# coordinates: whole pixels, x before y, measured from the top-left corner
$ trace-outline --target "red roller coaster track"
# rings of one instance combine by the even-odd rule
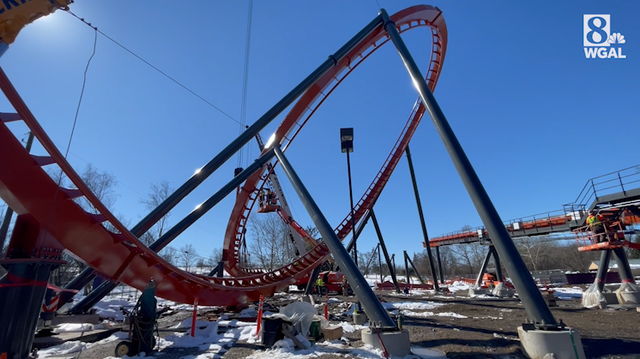
[[[152,276],[157,282],[157,296],[178,302],[192,303],[197,299],[200,305],[232,305],[258,299],[260,295],[271,295],[276,291],[287,286],[319,264],[330,254],[325,244],[320,244],[291,264],[267,273],[240,267],[239,263],[241,235],[256,198],[256,194],[263,185],[263,173],[259,171],[246,181],[239,194],[227,228],[224,243],[224,255],[228,272],[235,277],[225,278],[206,277],[185,272],[167,262],[143,244],[114,217],[87,187],[44,131],[0,68],[0,87],[18,114],[0,114],[0,195],[18,214],[29,214],[64,247],[95,269],[111,279],[142,290]],[[381,26],[360,43],[341,61],[302,95],[275,133],[275,139],[285,149],[317,109],[338,85],[365,59],[389,40]],[[429,87],[433,91],[440,73],[446,50],[447,36],[446,26],[440,10],[431,6],[419,5],[405,9],[391,16],[400,32],[423,26],[430,27],[432,34],[432,55],[426,77]],[[424,113],[424,106],[418,100],[399,138],[379,172],[356,205],[355,216],[356,222],[372,207],[399,160]],[[24,121],[47,152],[48,156],[33,156],[27,152],[4,122]],[[55,162],[78,189],[63,189],[41,168]],[[348,215],[336,229],[339,238],[343,239],[351,229],[351,220]],[[73,199],[84,196],[99,214],[86,213]],[[115,230],[110,232],[104,225],[108,221]]]

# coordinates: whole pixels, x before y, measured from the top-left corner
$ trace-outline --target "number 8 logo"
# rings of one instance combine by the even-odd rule
[[[608,34],[603,29],[606,27],[607,23],[604,18],[597,16],[599,17],[593,17],[588,20],[588,27],[592,30],[587,33],[587,40],[591,43],[596,44],[600,44],[605,42],[608,38]],[[600,37],[600,41],[595,41],[593,37],[594,33],[597,33]],[[595,26],[595,22],[596,18],[600,22],[600,26]]]

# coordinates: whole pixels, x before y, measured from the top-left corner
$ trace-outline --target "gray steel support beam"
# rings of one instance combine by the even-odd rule
[[[39,262],[31,261],[27,263],[3,264],[8,273],[0,279],[0,354],[7,353],[7,358],[29,358],[39,316],[46,290],[46,285],[35,283],[47,283],[52,272],[59,264],[50,264],[45,261]],[[12,286],[11,276],[34,283],[31,285],[24,285]]]
[[[480,288],[482,285],[483,276],[493,253],[493,252],[490,247],[484,260],[476,280],[475,288]]]
[[[8,205],[7,207],[3,221],[1,226],[0,227],[0,258],[3,258],[3,255],[4,247],[8,231],[11,220],[14,212],[13,211]]]
[[[609,266],[612,250],[605,250],[601,252],[600,262],[596,276],[595,282],[599,291],[602,292],[605,284]]]
[[[436,255],[438,263],[440,278],[441,283],[444,284],[444,274],[442,262],[440,254],[440,247],[438,246],[434,248],[436,248]]]
[[[368,24],[335,53],[331,55],[316,69],[255,122],[204,166],[155,209],[142,219],[130,232],[139,237],[145,233],[208,177],[230,158],[283,111],[288,107],[310,87],[327,72],[334,67],[357,45],[379,27],[382,20],[380,14]],[[91,268],[87,268],[74,280],[64,288],[79,290],[88,284],[93,278],[95,274]],[[60,305],[65,304],[61,295]]]
[[[622,283],[635,283],[633,275],[631,271],[630,265],[625,252],[623,248],[616,248],[612,251],[616,254],[615,258]]]
[[[391,269],[392,267],[391,259],[390,257],[384,240],[376,217],[372,208],[370,212],[372,220],[381,248],[385,258],[386,263],[389,269],[390,273],[396,292],[399,293],[401,292],[395,273],[395,271]]]
[[[365,273],[363,274],[367,275],[369,271],[369,266],[370,268],[371,263],[375,258],[375,253],[378,252],[379,254],[379,250],[380,244],[378,243],[374,248],[371,256],[367,262],[365,266]]]
[[[45,258],[41,249],[43,238],[50,235],[42,230],[37,222],[28,214],[24,214],[17,217],[7,253],[7,259],[2,261],[1,265],[7,270],[6,274],[0,278],[0,354],[4,358],[16,359],[31,358],[30,354],[37,324],[51,271],[62,263],[59,257],[51,257]],[[52,251],[45,254],[50,257]],[[45,243],[49,241],[44,239]]]
[[[539,329],[556,329],[558,325],[515,246],[481,182],[471,164],[417,66],[394,24],[384,9],[379,12],[383,18],[385,30],[396,47],[399,54],[443,142],[462,181],[500,256],[505,259],[505,264],[529,318],[530,318]]]
[[[504,277],[503,275],[501,261],[497,251],[493,245],[489,247],[493,254],[494,262],[496,269],[496,278],[499,282],[503,282],[504,281]]]
[[[321,269],[322,264],[314,268],[310,275],[309,280],[305,288],[305,292],[304,293],[305,295],[309,295],[313,294],[313,289],[317,280],[319,274]]]
[[[188,215],[170,229],[161,237],[148,247],[158,253],[161,250],[180,234],[222,200],[238,186],[273,158],[274,152],[271,150],[264,154],[230,181],[217,192],[195,209]],[[88,310],[96,304],[113,289],[117,286],[117,282],[105,281],[71,308],[70,312],[74,314],[82,313]]]
[[[408,284],[410,284],[410,274],[408,262],[408,256],[406,252],[407,251],[403,251],[403,256],[405,268],[405,272],[406,282]]]
[[[396,325],[373,292],[371,288],[353,261],[304,185],[299,177],[287,159],[277,145],[274,149],[275,154],[283,168],[284,171],[321,235],[331,252],[336,261],[344,273],[350,285],[363,307],[371,322],[378,327],[392,328],[396,328]]]
[[[416,274],[419,280],[420,284],[425,284],[425,282],[423,278],[415,266],[411,259],[407,254],[405,250],[405,252],[406,258]]]
[[[380,283],[382,283],[384,279],[382,270],[381,251],[380,244],[378,244],[378,248],[377,252],[378,256],[378,266],[380,278]]]
[[[354,235],[346,247],[347,252],[351,252],[358,238],[364,229],[370,218],[373,212],[369,211],[368,210],[360,221],[357,227]]]
[[[414,191],[416,202],[425,244],[433,279],[434,285],[434,289],[438,292],[440,289],[438,283],[436,270],[434,261],[429,243],[429,238],[428,234],[425,220],[420,198],[418,186],[416,178],[411,154],[408,143],[405,151],[410,173],[412,183]]]
[[[224,277],[224,261],[220,261],[218,265],[218,270],[216,274],[216,276],[221,278]]]

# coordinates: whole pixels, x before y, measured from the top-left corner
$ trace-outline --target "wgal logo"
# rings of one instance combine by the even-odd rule
[[[583,41],[585,56],[587,58],[612,58],[623,59],[627,57],[622,52],[622,47],[616,46],[626,43],[624,36],[617,32],[611,34],[610,27],[610,14],[585,14],[583,17]]]

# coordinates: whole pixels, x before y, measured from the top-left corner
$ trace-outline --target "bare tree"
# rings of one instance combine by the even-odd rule
[[[453,250],[455,254],[458,258],[458,263],[465,267],[465,273],[459,273],[462,274],[473,274],[479,271],[481,265],[486,255],[486,251],[488,250],[487,246],[481,244],[476,242],[477,243],[468,243],[464,244],[456,245]]]
[[[578,243],[573,243],[565,246],[560,246],[556,244],[556,248],[551,252],[550,259],[551,260],[556,263],[559,269],[566,269],[574,271],[586,271],[593,260],[599,260],[599,251],[582,252],[578,251]]]
[[[210,255],[207,260],[208,265],[213,267],[217,266],[219,262],[223,259],[222,257],[223,253],[222,248],[215,248]]]
[[[82,180],[89,188],[97,198],[107,209],[111,210],[117,199],[117,195],[115,189],[117,185],[117,181],[114,175],[107,172],[101,171],[93,166],[92,164],[88,164],[80,176]],[[80,205],[87,211],[97,214],[97,210],[83,197],[78,199],[79,206]]]
[[[198,257],[196,249],[190,244],[182,246],[179,250],[177,254],[178,262],[181,266],[183,266],[186,271],[190,271],[191,267],[196,263]]]
[[[370,270],[374,272],[378,271],[377,255],[376,246],[367,252],[363,251],[358,251],[358,265],[360,270],[364,275],[368,274]]]
[[[249,250],[255,263],[265,270],[271,270],[290,262],[295,256],[295,249],[289,238],[287,225],[283,223],[275,213],[252,216],[249,222],[247,237]]]
[[[169,263],[174,265],[178,265],[178,258],[177,254],[178,252],[175,248],[171,247],[166,247],[160,251],[159,254],[163,259]]]
[[[163,181],[150,185],[150,191],[147,196],[147,197],[140,200],[147,210],[152,211],[158,207],[162,203],[175,191],[171,187],[170,189],[168,181]],[[147,246],[159,239],[165,232],[168,226],[168,219],[171,213],[169,212],[164,216],[148,231],[140,238]]]
[[[546,268],[549,260],[549,256],[556,246],[551,244],[548,237],[520,237],[515,240],[519,252],[528,268],[533,271],[551,269],[553,268]]]

